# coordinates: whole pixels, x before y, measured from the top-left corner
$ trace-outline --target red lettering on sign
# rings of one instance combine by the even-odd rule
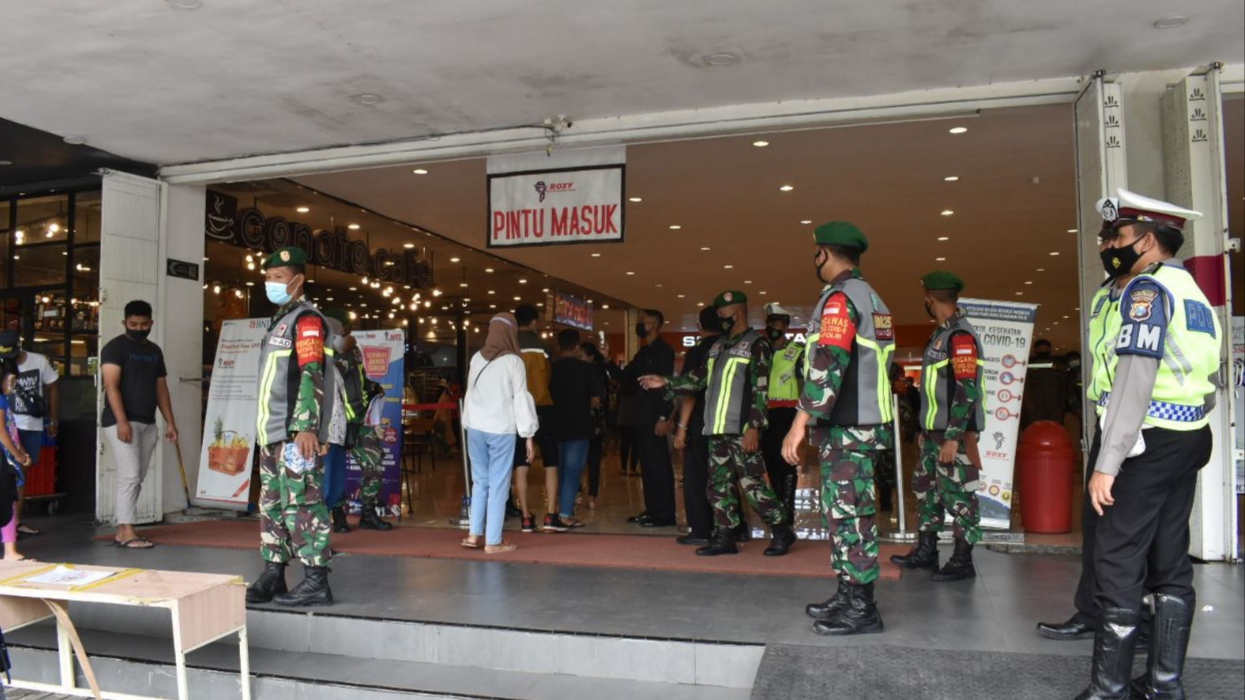
[[[493,213],[493,238],[496,240],[501,237],[502,233],[505,229],[505,213],[498,211]]]

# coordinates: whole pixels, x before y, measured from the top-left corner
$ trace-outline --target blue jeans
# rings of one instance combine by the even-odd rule
[[[32,458],[31,468],[38,465],[40,461],[44,437],[44,431],[39,431],[19,430],[19,439],[22,449]],[[24,470],[19,468],[17,471],[17,485],[19,488],[25,485],[25,479]]]
[[[346,487],[345,482],[347,467],[347,450],[339,445],[330,444],[329,449],[324,461],[325,469],[323,492],[324,503],[330,509],[340,506],[344,502]]]
[[[559,515],[563,518],[573,517],[575,500],[579,490],[583,471],[585,467],[589,448],[590,440],[582,440],[558,441],[559,455]]]
[[[485,535],[485,545],[493,546],[501,544],[506,502],[509,497],[511,474],[513,470],[514,454],[516,435],[512,434],[496,434],[475,430],[467,430],[468,453],[471,467],[472,487],[469,521],[471,535]]]

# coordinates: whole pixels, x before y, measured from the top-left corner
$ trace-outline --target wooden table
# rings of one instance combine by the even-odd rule
[[[134,700],[142,696],[101,692],[78,634],[68,614],[69,602],[80,602],[164,608],[170,610],[179,700],[188,700],[189,694],[186,665],[186,653],[235,634],[239,641],[241,694],[242,700],[250,700],[250,678],[245,601],[245,582],[238,576],[90,566],[62,565],[85,571],[115,571],[114,575],[95,583],[79,586],[30,583],[27,579],[53,570],[60,565],[43,562],[9,562],[0,560],[0,628],[7,632],[53,617],[57,620],[60,685],[55,685],[14,680],[13,687],[108,700]],[[89,689],[77,688],[73,661],[75,654],[89,684]]]

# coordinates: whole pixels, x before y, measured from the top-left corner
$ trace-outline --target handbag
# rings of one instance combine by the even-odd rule
[[[42,418],[46,416],[47,410],[46,400],[42,395],[19,387],[14,386],[12,392],[15,399],[13,409],[14,414],[29,416],[36,418]]]

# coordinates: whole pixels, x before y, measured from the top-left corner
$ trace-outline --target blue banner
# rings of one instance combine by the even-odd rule
[[[404,390],[404,358],[405,338],[402,330],[378,330],[374,331],[357,331],[352,334],[361,349],[368,378],[381,384],[385,391],[382,407],[378,417],[369,416],[369,421],[378,421],[383,428],[384,468],[380,499],[387,515],[396,516],[400,514],[402,493],[401,486],[401,465],[403,441],[402,406]],[[346,494],[351,512],[358,512],[361,508],[360,493],[361,467],[351,454],[347,459]]]

